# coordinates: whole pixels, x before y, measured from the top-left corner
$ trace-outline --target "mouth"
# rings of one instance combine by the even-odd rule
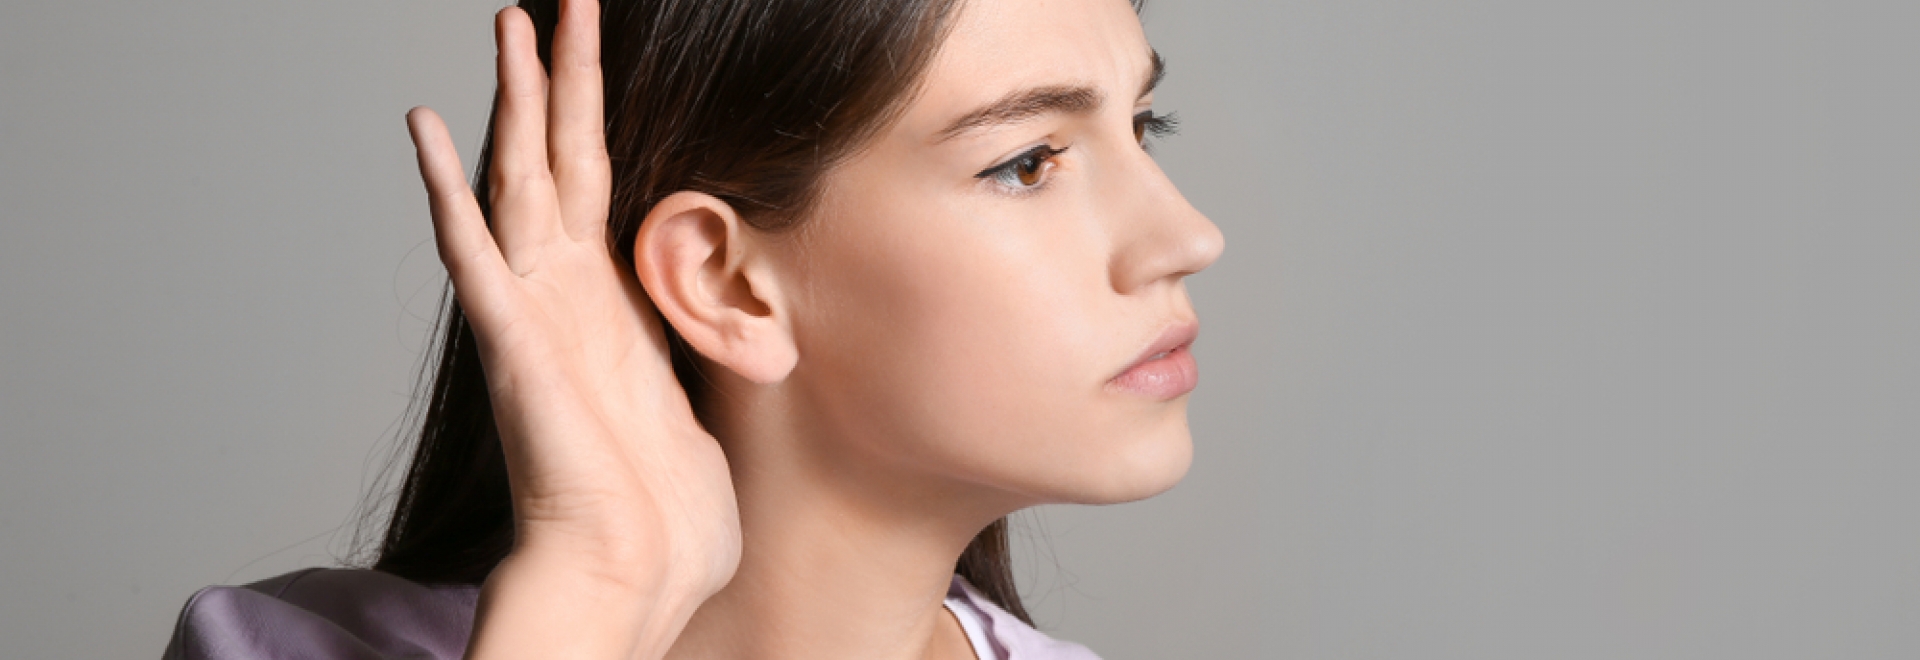
[[[1198,322],[1186,321],[1171,325],[1130,364],[1107,383],[1110,389],[1146,396],[1158,400],[1167,400],[1190,392],[1197,384],[1197,365],[1190,351],[1191,344],[1198,337]]]

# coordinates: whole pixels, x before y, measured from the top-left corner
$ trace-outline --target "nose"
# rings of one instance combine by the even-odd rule
[[[1110,268],[1111,285],[1118,293],[1129,294],[1159,282],[1173,282],[1204,269],[1218,259],[1224,248],[1224,238],[1217,226],[1187,201],[1150,156],[1141,151],[1131,161],[1120,181],[1114,181],[1109,199],[1118,222]]]

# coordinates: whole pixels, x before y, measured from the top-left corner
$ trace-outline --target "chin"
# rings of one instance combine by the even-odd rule
[[[1088,461],[1088,468],[1080,476],[1093,479],[1070,502],[1081,504],[1117,504],[1145,499],[1171,490],[1188,473],[1192,460],[1192,439],[1183,415],[1175,426],[1130,434],[1120,446],[1108,448],[1097,457]]]

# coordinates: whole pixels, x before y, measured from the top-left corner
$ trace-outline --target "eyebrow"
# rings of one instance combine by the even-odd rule
[[[1151,67],[1148,76],[1145,80],[1137,98],[1144,98],[1153,92],[1163,80],[1166,74],[1165,62],[1157,50],[1150,49],[1150,55]]]
[[[934,142],[944,142],[967,132],[987,127],[1016,123],[1049,113],[1070,114],[1081,114],[1093,111],[1104,101],[1104,95],[1098,90],[1084,85],[1051,85],[1017,90],[961,116],[935,134]],[[1165,62],[1156,50],[1150,50],[1151,67],[1138,96],[1144,98],[1156,88],[1165,76]]]

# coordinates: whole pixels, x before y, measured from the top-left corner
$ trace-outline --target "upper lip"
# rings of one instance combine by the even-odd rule
[[[1147,347],[1119,373],[1123,374],[1159,355],[1190,344],[1196,339],[1199,331],[1198,321],[1187,320],[1174,323],[1165,329],[1152,344]]]

